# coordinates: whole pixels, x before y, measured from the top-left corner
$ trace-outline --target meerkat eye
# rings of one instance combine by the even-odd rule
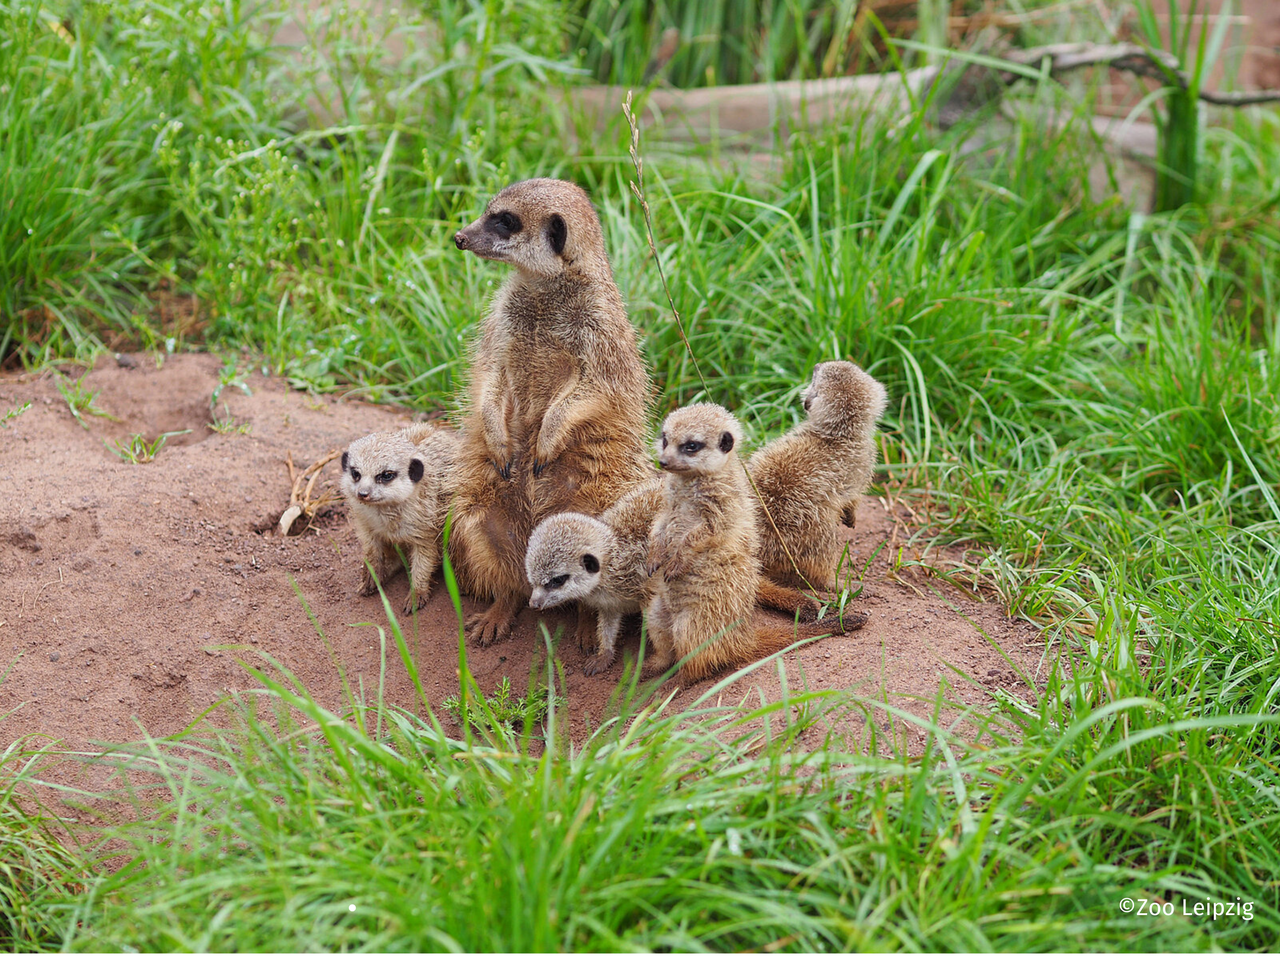
[[[695,454],[704,448],[705,444],[699,441],[688,441],[680,445],[679,450],[686,455],[691,455]]]
[[[380,473],[375,477],[375,481],[380,484],[386,484],[391,482],[396,476],[396,471],[387,470]]]
[[[500,238],[505,239],[521,231],[523,225],[519,216],[509,211],[503,211],[492,215],[488,219],[489,226]]]
[[[350,472],[354,482],[359,482],[361,478],[361,474],[359,470],[352,468]]]
[[[545,586],[548,589],[558,589],[566,584],[569,579],[569,574],[561,574],[546,581]]]
[[[666,449],[668,445],[668,438],[664,432],[661,436],[661,443],[662,449]]]

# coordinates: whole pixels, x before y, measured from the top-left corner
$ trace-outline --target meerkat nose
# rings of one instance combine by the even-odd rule
[[[468,243],[468,239],[463,232],[459,231],[454,238],[457,249],[462,250],[466,250]]]
[[[665,459],[659,459],[658,464],[660,469],[665,470],[669,467],[669,462]]]

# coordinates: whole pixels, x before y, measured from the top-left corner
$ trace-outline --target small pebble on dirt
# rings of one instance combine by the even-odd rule
[[[52,662],[57,662],[60,657],[60,653],[56,652],[49,653],[49,660]]]

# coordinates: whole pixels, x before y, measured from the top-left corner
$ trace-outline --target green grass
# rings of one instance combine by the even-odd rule
[[[621,123],[600,134],[552,100],[579,67],[559,5],[444,4],[408,15],[402,65],[382,54],[390,39],[354,17],[299,62],[266,43],[279,8],[205,5],[48,8],[72,24],[65,37],[28,3],[0,3],[0,303],[8,362],[37,367],[120,343],[160,352],[197,347],[248,355],[303,389],[352,391],[429,408],[454,404],[475,326],[505,270],[457,253],[450,238],[501,184],[533,174],[574,177],[591,191],[658,390],[653,415],[703,396],[736,409],[756,443],[797,422],[800,390],[818,359],[851,357],[889,388],[883,480],[933,523],[926,537],[980,547],[939,573],[1043,627],[1062,663],[1035,699],[964,712],[963,724],[928,725],[929,747],[915,754],[863,721],[874,707],[849,695],[791,687],[787,703],[754,710],[629,708],[583,743],[568,743],[552,709],[545,741],[502,732],[450,742],[425,706],[413,713],[352,699],[331,714],[274,667],[263,671],[261,696],[232,706],[223,727],[136,747],[129,756],[138,799],[169,814],[124,834],[132,865],[32,907],[33,941],[112,949],[815,949],[1258,949],[1275,943],[1280,922],[1278,781],[1280,692],[1280,327],[1280,120],[1256,109],[1202,132],[1198,179],[1214,189],[1178,210],[1144,217],[1089,184],[1096,153],[1084,106],[1054,87],[1009,94],[1056,99],[1074,122],[1050,130],[1025,119],[975,152],[976,118],[945,133],[926,124],[927,104],[892,121],[869,116],[789,139],[767,174],[727,153],[643,142],[656,245],[708,387],[694,374],[651,260]],[[282,76],[307,93],[336,81],[338,114],[299,122],[301,95],[281,96]],[[1182,901],[1250,901],[1251,921],[1184,917]],[[1118,911],[1121,897],[1165,897],[1177,914],[1151,922]],[[244,382],[234,363],[224,368],[218,392]],[[176,301],[195,322],[172,323]]]
[[[1042,705],[966,716],[983,734],[984,747],[974,750],[952,728],[896,711],[898,718],[929,733],[921,755],[910,756],[875,727],[876,704],[850,695],[785,687],[782,701],[753,709],[713,707],[719,687],[683,713],[630,704],[577,745],[559,736],[554,708],[542,744],[495,724],[485,736],[449,739],[425,699],[416,712],[351,699],[340,714],[324,708],[276,665],[255,671],[262,690],[233,703],[229,725],[167,741],[143,742],[109,756],[137,797],[141,822],[117,831],[133,851],[131,861],[75,905],[73,950],[401,950],[534,951],[670,949],[918,950],[1185,949],[1266,946],[1280,931],[1274,893],[1274,824],[1280,808],[1265,762],[1245,745],[1249,734],[1270,730],[1276,718],[1245,714],[1203,714],[1168,705],[1138,662],[1137,619],[1117,608],[1099,632],[1112,653],[1080,655],[1071,681],[1055,670]],[[1197,902],[1253,903],[1251,920],[1221,918],[1212,928],[1185,915]],[[1156,920],[1128,916],[1117,906],[1124,897],[1175,904],[1175,916]]]
[[[66,847],[55,831],[56,819],[41,812],[30,787],[41,778],[42,752],[21,740],[0,751],[0,950],[11,952],[35,952],[56,947],[65,929],[63,920],[69,900],[82,892],[81,882],[93,873],[90,864],[73,848]],[[0,675],[2,683],[8,671]]]

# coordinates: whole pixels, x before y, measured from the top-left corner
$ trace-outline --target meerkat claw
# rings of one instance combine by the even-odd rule
[[[615,659],[615,654],[611,652],[608,654],[599,654],[588,659],[583,669],[584,675],[589,677],[597,675],[605,671],[611,666]]]

